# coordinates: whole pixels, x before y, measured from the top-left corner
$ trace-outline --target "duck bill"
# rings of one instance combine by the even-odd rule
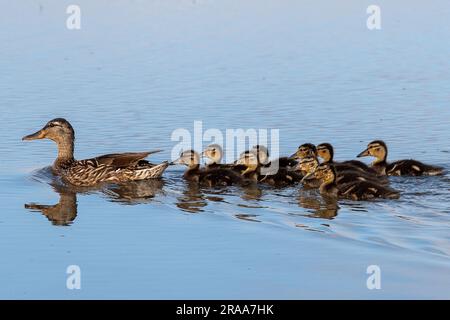
[[[356,156],[359,158],[362,157],[370,156],[369,151],[369,149],[367,149],[365,150]]]
[[[34,133],[23,137],[22,140],[23,141],[29,141],[33,140],[44,139],[46,134],[45,130],[43,129],[40,130]]]

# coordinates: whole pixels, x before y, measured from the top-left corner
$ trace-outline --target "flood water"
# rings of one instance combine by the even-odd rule
[[[172,131],[181,128],[193,131],[194,121],[203,121],[203,129],[280,129],[280,154],[291,154],[301,142],[333,143],[337,160],[353,159],[373,139],[384,139],[389,145],[389,160],[411,158],[450,169],[450,52],[449,1],[437,0],[430,6],[420,1],[378,1],[382,15],[382,30],[367,30],[367,8],[373,1],[280,1],[276,0],[224,1],[203,0],[137,1],[77,1],[81,8],[81,30],[66,29],[66,9],[73,1],[0,1],[0,106],[1,110],[0,151],[0,298],[41,299],[53,298],[204,299],[414,298],[450,298],[450,175],[421,178],[391,178],[391,185],[402,192],[399,200],[325,202],[316,190],[304,190],[299,186],[277,189],[271,187],[203,189],[188,185],[182,180],[183,167],[169,167],[161,180],[92,189],[77,189],[58,184],[47,168],[55,160],[56,148],[52,141],[21,142],[21,137],[39,130],[49,119],[63,116],[76,128],[76,158],[83,159],[106,153],[164,149],[150,158],[154,163],[169,159],[176,142],[171,140]],[[68,290],[66,268],[72,264],[81,268],[81,290]],[[368,290],[366,269],[373,264],[381,269],[381,289]]]

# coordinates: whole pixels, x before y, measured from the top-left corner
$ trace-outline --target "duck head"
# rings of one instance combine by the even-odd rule
[[[179,158],[169,164],[174,165],[185,165],[189,167],[189,168],[193,168],[199,166],[200,161],[200,157],[198,153],[193,150],[186,150],[181,153]]]
[[[257,155],[254,152],[248,151],[243,152],[240,157],[235,163],[239,165],[243,165],[247,168],[242,172],[242,176],[243,175],[247,173],[254,172],[258,169],[259,165],[258,159]]]
[[[255,154],[256,154],[258,162],[263,165],[265,165],[269,163],[269,153],[267,147],[266,147],[262,145],[254,145],[250,151],[251,152]]]
[[[289,157],[291,159],[297,160],[312,156],[314,157],[317,156],[317,150],[315,145],[310,143],[306,143],[299,146],[296,152]]]
[[[375,140],[368,144],[367,148],[359,154],[358,155],[357,157],[362,157],[371,156],[376,158],[375,162],[373,163],[377,163],[386,161],[387,156],[388,152],[386,144],[383,141],[379,140]]]
[[[40,130],[32,134],[23,137],[22,140],[25,141],[41,139],[49,139],[54,141],[58,143],[59,142],[65,140],[74,140],[75,136],[74,134],[74,130],[70,123],[66,120],[62,118],[57,118],[50,121]]]
[[[317,146],[317,155],[321,158],[323,159],[324,163],[333,162],[334,152],[332,145],[328,143],[322,143],[318,145]]]
[[[21,139],[24,141],[43,139],[49,139],[57,143],[58,147],[58,155],[57,162],[60,161],[73,160],[75,134],[74,130],[70,123],[66,120],[62,118],[57,118],[50,121],[40,130],[32,134],[26,136]]]
[[[221,146],[217,144],[212,144],[208,146],[207,147],[202,153],[201,155],[203,158],[203,156],[207,158],[212,162],[209,163],[215,163],[219,164],[221,161],[223,156],[223,152]]]

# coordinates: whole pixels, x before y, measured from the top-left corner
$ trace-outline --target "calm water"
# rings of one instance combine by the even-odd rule
[[[202,120],[204,128],[280,128],[280,150],[290,155],[301,142],[332,142],[335,146],[337,159],[352,159],[371,139],[385,139],[390,147],[390,159],[415,158],[450,169],[450,84],[449,1],[435,1],[431,7],[421,1],[377,1],[382,10],[382,30],[370,31],[366,28],[366,8],[372,1],[351,0],[339,5],[324,1],[209,1],[205,0],[179,1],[77,1],[82,10],[82,30],[70,31],[65,28],[66,8],[73,1],[0,1],[0,106],[1,110],[0,151],[0,256],[0,298],[378,298],[450,298],[450,176],[392,179],[392,186],[402,191],[401,200],[365,202],[340,201],[337,205],[324,202],[316,191],[305,191],[298,187],[275,189],[265,187],[249,189],[233,188],[209,190],[191,188],[181,179],[182,167],[169,168],[161,181],[90,190],[75,190],[56,184],[45,168],[53,162],[57,150],[51,141],[21,142],[21,137],[38,129],[52,117],[69,118],[77,133],[76,156],[80,159],[111,152],[165,149],[151,159],[158,161],[168,160],[174,144],[170,134],[177,128],[193,129],[194,120]],[[66,267],[73,264],[81,267],[82,290],[66,289]],[[382,271],[381,290],[367,290],[367,266],[378,265]]]

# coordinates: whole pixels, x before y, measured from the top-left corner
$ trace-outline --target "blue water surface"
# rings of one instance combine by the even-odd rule
[[[365,202],[339,201],[338,206],[329,206],[315,190],[304,190],[298,186],[280,189],[265,187],[245,190],[241,188],[207,189],[192,188],[181,179],[183,167],[169,167],[161,181],[133,185],[126,189],[115,186],[94,190],[72,190],[56,184],[47,169],[57,155],[53,141],[21,142],[21,137],[39,129],[51,118],[66,117],[76,130],[76,158],[83,159],[106,153],[164,149],[151,157],[156,162],[170,159],[175,142],[170,139],[173,131],[182,127],[192,132],[195,121],[202,121],[204,129],[279,129],[281,154],[291,154],[299,144],[329,142],[335,146],[337,160],[352,159],[373,139],[384,139],[389,145],[389,159],[413,158],[450,169],[450,50],[449,1],[435,0],[432,5],[419,1],[380,1],[382,29],[371,31],[366,27],[368,0],[328,1],[229,0],[77,1],[81,9],[81,30],[66,29],[67,7],[73,0],[0,1],[0,109],[1,113],[0,148],[0,298],[39,299],[123,298],[128,299],[292,299],[332,298],[371,299],[450,298],[450,176],[419,178],[392,178],[391,185],[402,192],[401,199]],[[66,268],[72,264],[81,268],[81,290],[68,290]],[[366,269],[373,264],[381,269],[381,290],[368,290]]]

